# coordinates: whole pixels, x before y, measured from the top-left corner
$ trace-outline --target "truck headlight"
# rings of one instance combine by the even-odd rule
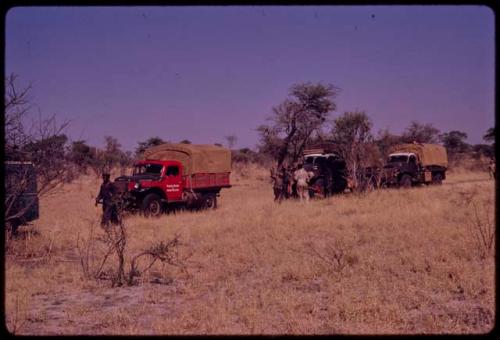
[[[137,181],[134,185],[134,189],[138,190],[140,187],[140,183],[138,182]]]

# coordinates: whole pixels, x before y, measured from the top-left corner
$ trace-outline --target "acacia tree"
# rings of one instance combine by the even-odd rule
[[[337,94],[339,89],[330,84],[326,85],[321,84],[302,83],[291,86],[289,93],[290,97],[286,99],[280,104],[272,109],[273,115],[267,119],[270,123],[259,126],[257,129],[260,135],[260,151],[271,156],[276,160],[279,169],[286,160],[290,163],[298,160],[311,137],[318,133],[326,121],[330,112],[335,110],[336,106],[333,100]]]
[[[76,166],[77,170],[86,173],[88,167],[90,167],[94,161],[91,147],[83,140],[72,141],[69,151],[69,160]]]
[[[121,170],[122,175],[126,169],[125,168],[131,164],[130,154],[128,154],[121,149],[121,145],[115,137],[109,136],[105,136],[105,146],[104,151],[102,154],[104,166],[106,169],[110,170],[114,167],[119,167]]]
[[[483,137],[483,140],[487,142],[491,143],[491,147],[492,149],[490,153],[494,155],[495,151],[496,127],[492,127],[488,129]]]
[[[483,137],[483,141],[484,140],[487,142],[495,142],[495,134],[496,128],[494,127],[492,127],[488,129]]]
[[[135,151],[135,157],[137,158],[141,158],[144,152],[147,148],[165,143],[167,143],[167,141],[165,141],[161,138],[157,136],[153,137],[149,137],[146,141],[138,142],[138,145]]]
[[[438,143],[440,140],[440,130],[436,128],[430,123],[426,124],[422,124],[413,120],[405,130],[402,136],[403,141],[406,143],[411,143],[415,141],[419,143]]]
[[[377,137],[375,138],[375,142],[379,149],[382,157],[388,156],[390,148],[395,145],[403,143],[403,140],[401,136],[396,135],[392,134],[387,128],[383,130],[379,130]]]
[[[379,164],[380,153],[375,143],[373,143],[373,137],[371,133],[372,123],[370,119],[364,111],[355,111],[353,112],[346,112],[334,120],[334,126],[332,130],[332,141],[337,145],[339,152],[346,162],[348,172],[350,177],[353,182],[354,187],[358,187],[358,184],[363,176],[362,168]]]
[[[458,153],[462,153],[468,150],[470,146],[464,141],[468,138],[467,133],[461,131],[453,130],[449,132],[441,134],[441,138],[443,145],[447,150],[449,154],[453,155]]]

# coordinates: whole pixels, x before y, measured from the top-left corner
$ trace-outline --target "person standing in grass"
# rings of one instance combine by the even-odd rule
[[[491,179],[496,179],[496,164],[494,158],[491,158],[488,167],[489,174]]]
[[[283,166],[282,169],[283,184],[282,187],[282,194],[284,197],[284,198],[288,199],[290,196],[291,179],[292,175],[290,171],[290,167]]]
[[[277,169],[273,167],[270,172],[271,172],[271,178],[273,182],[274,201],[276,201],[281,202],[281,201],[283,197],[283,174]]]
[[[309,187],[308,183],[310,178],[311,178],[311,174],[304,169],[302,164],[298,164],[297,169],[294,174],[294,178],[297,184],[297,191],[301,202],[305,200],[307,202],[309,202]]]
[[[117,216],[116,205],[114,201],[115,188],[113,184],[110,180],[110,173],[103,173],[102,177],[103,181],[100,187],[100,190],[96,198],[95,205],[102,203],[103,214],[101,220],[101,226],[106,227],[108,226],[110,221],[116,224],[118,220]]]

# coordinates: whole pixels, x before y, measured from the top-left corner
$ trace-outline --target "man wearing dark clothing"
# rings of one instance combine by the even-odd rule
[[[288,168],[283,167],[282,170],[282,178],[283,182],[282,191],[282,196],[287,199],[290,197],[290,182],[291,176]]]
[[[106,173],[102,174],[103,181],[102,185],[101,183],[99,194],[96,198],[95,207],[98,203],[102,203],[103,213],[101,221],[101,226],[108,226],[110,221],[114,223],[118,223],[118,218],[116,209],[116,205],[114,201],[115,188],[112,182],[110,182],[110,174]]]
[[[282,173],[280,173],[279,169],[271,168],[271,177],[273,181],[274,201],[279,201],[280,203],[283,197],[283,178]]]

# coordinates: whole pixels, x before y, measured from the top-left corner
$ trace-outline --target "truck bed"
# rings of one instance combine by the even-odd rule
[[[224,173],[198,173],[184,176],[185,186],[187,188],[197,189],[222,188],[226,188],[231,187],[230,182],[230,172]]]

